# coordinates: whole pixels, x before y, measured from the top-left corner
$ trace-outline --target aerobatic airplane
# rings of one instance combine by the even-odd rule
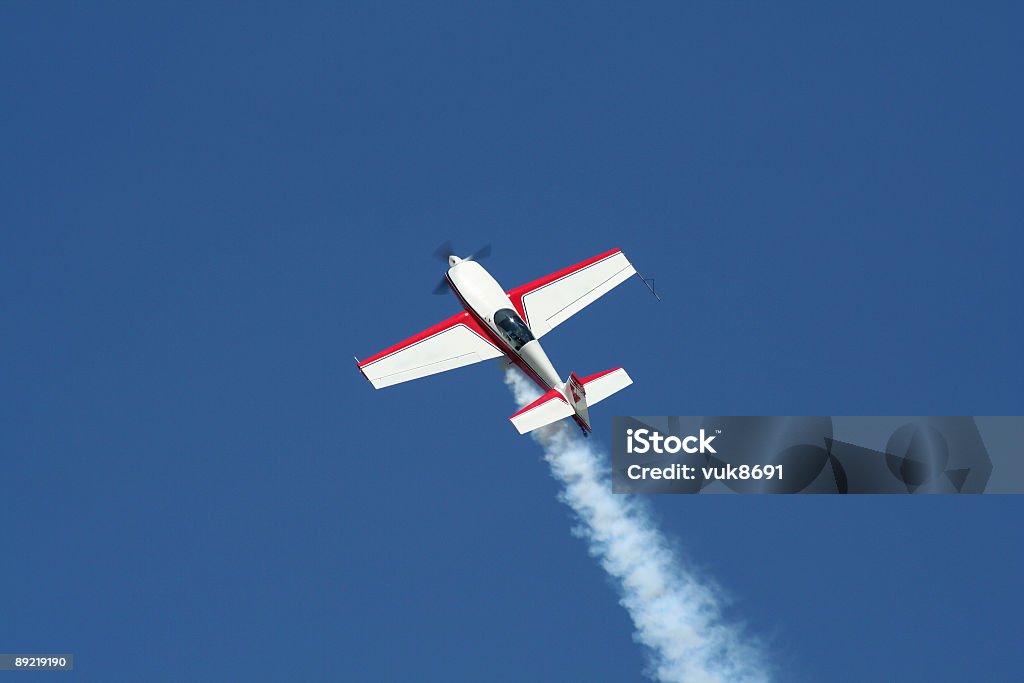
[[[458,258],[446,244],[439,249],[438,256],[447,260],[449,268],[435,293],[442,293],[449,287],[460,300],[464,310],[410,338],[357,363],[361,372],[377,389],[505,355],[547,393],[509,418],[520,433],[526,433],[567,417],[572,417],[586,435],[591,431],[588,408],[631,384],[632,380],[621,367],[581,378],[573,373],[563,382],[540,344],[541,337],[637,272],[622,252],[615,249],[506,292],[476,260],[489,254],[489,247],[465,258]]]

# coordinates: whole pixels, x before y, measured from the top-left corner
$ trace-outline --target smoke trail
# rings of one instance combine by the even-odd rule
[[[720,600],[713,588],[701,582],[671,551],[666,540],[642,507],[628,496],[612,494],[610,481],[601,457],[576,431],[573,424],[564,420],[531,433],[544,450],[544,456],[557,480],[565,486],[559,498],[571,507],[581,524],[573,531],[587,541],[591,553],[618,585],[622,603],[635,625],[635,639],[652,652],[651,674],[659,681],[679,683],[760,682],[769,679],[756,647],[743,642],[740,630],[722,621]],[[537,389],[517,368],[508,367],[504,378],[520,407],[539,397]]]

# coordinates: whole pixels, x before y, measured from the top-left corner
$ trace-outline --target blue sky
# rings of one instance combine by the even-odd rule
[[[1021,316],[1021,11],[1007,5],[778,6],[762,3],[620,6],[336,3],[283,7],[7,3],[0,10],[2,336],[0,651],[73,651],[76,680],[641,680],[644,660],[610,583],[585,552],[535,445],[511,428],[512,400],[497,368],[485,364],[375,393],[352,363],[457,311],[455,298],[430,295],[441,270],[429,254],[446,238],[466,252],[493,243],[489,270],[509,288],[617,245],[658,285],[660,304],[637,281],[622,286],[543,340],[562,374],[626,366],[636,385],[592,411],[599,442],[616,414],[1021,414]],[[663,497],[648,501],[664,532],[732,597],[730,613],[767,642],[781,681],[1014,680],[1021,670],[1021,498]]]

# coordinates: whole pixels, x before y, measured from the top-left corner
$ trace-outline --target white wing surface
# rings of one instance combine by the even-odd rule
[[[575,414],[573,410],[562,394],[556,390],[552,389],[542,396],[510,417],[510,419],[521,435]]]
[[[375,388],[381,388],[505,355],[489,339],[487,334],[468,312],[464,311],[416,335],[358,363],[360,370]]]
[[[509,291],[508,295],[538,339],[555,327],[623,282],[636,272],[632,265],[620,250],[615,249]]]

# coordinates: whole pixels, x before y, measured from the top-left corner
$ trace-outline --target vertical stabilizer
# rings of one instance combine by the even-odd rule
[[[585,388],[583,382],[572,372],[563,387],[563,394],[569,404],[574,410],[577,421],[586,433],[591,431],[588,406]]]

